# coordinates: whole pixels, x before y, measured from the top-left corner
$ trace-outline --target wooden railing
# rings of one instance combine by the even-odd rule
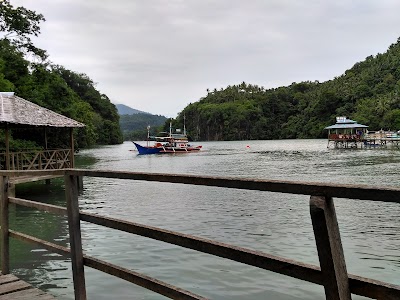
[[[351,134],[329,134],[328,139],[334,141],[359,141],[363,139],[364,137],[363,135]]]
[[[400,203],[400,188],[380,188],[368,186],[340,185],[298,182],[228,178],[184,175],[173,175],[108,171],[67,169],[56,171],[35,171],[17,172],[21,175],[64,175],[66,191],[66,208],[8,196],[8,181],[10,176],[16,176],[15,172],[0,172],[1,222],[1,257],[3,274],[9,273],[9,237],[38,245],[56,253],[71,256],[75,299],[86,299],[84,265],[126,280],[172,299],[205,299],[205,298],[158,280],[113,264],[83,254],[81,238],[80,220],[168,243],[210,254],[324,286],[326,299],[351,299],[351,293],[375,299],[400,299],[400,286],[353,275],[347,273],[333,199],[335,197]],[[78,205],[78,176],[85,176],[175,183],[241,189],[310,195],[310,211],[319,259],[320,267],[248,249],[190,235],[80,211]],[[65,247],[9,229],[8,216],[8,207],[9,203],[38,209],[44,211],[68,216],[70,240],[70,248]]]
[[[34,150],[18,152],[9,152],[9,162],[10,170],[41,170],[64,169],[73,167],[71,164],[70,154],[71,156],[71,149],[57,149],[53,150]],[[6,153],[0,153],[0,159],[1,169],[5,170],[7,165],[6,160]]]

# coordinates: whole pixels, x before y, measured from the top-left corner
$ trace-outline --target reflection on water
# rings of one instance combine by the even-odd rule
[[[217,240],[317,265],[318,261],[309,213],[309,197],[305,196],[153,182],[85,178],[83,191],[79,198],[82,210]],[[400,186],[400,178],[397,172],[400,160],[400,151],[376,149],[372,150],[334,150],[326,148],[326,140],[287,140],[279,141],[212,142],[203,143],[204,150],[198,153],[173,155],[137,156],[131,143],[80,151],[77,161],[82,168],[122,170],[145,172],[208,175],[306,181]],[[86,253],[159,279],[213,299],[322,299],[324,294],[323,288],[284,276],[144,238],[89,224],[82,222],[83,240]],[[399,204],[355,200],[336,199],[335,203],[349,273],[399,284],[400,258],[398,250],[400,246]],[[43,250],[36,250],[13,241],[12,266],[16,273],[37,286],[48,290],[62,299],[73,299],[71,269],[67,259]],[[39,213],[31,209],[13,209],[12,226],[22,231],[64,245],[68,244],[66,219],[47,213]],[[139,299],[163,299],[163,297],[97,271],[86,268],[88,296],[92,299],[131,299],[133,295]],[[52,185],[34,184],[21,186],[17,191],[20,198],[36,199],[58,205],[64,205],[63,184],[61,180]]]

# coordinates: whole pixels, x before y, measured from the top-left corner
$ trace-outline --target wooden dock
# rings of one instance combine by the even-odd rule
[[[21,280],[17,277],[11,274],[3,275],[0,272],[0,300],[55,300],[54,297],[40,290]]]

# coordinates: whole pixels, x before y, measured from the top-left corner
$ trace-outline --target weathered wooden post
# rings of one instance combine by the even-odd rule
[[[6,170],[10,170],[10,161],[9,140],[9,131],[8,124],[6,125],[5,134],[5,143],[6,148],[5,159],[6,159],[5,164]]]
[[[10,269],[9,252],[9,226],[8,193],[8,183],[9,179],[8,176],[0,176],[0,206],[1,210],[0,213],[1,218],[0,222],[1,226],[1,236],[0,240],[1,240],[0,246],[1,252],[1,270],[2,274],[8,274]]]
[[[71,258],[73,277],[75,297],[75,300],[86,300],[86,293],[84,269],[82,245],[81,234],[79,210],[78,196],[77,177],[67,174],[64,176],[65,184],[67,206],[67,210],[69,229],[70,240]]]
[[[73,132],[73,128],[70,128],[70,168],[74,168],[75,164],[74,163],[74,141]]]
[[[326,298],[330,300],[346,300],[351,299],[350,289],[342,245],[333,200],[331,197],[316,196],[311,196],[310,201],[310,211],[312,222],[319,258]]]

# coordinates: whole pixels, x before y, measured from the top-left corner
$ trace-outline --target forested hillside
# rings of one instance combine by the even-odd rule
[[[165,116],[148,114],[149,113],[137,113],[132,115],[120,115],[120,126],[124,136],[124,140],[143,140],[147,138],[147,126],[151,126],[151,132],[153,135],[157,133],[165,123],[167,119]]]
[[[400,38],[396,43],[390,46],[386,53],[368,57],[363,61],[357,63],[342,75],[329,81],[321,83],[313,81],[294,83],[289,86],[266,90],[262,87],[245,83],[226,87],[225,89],[208,91],[206,96],[199,101],[188,105],[178,116],[175,122],[179,124],[183,124],[183,116],[186,115],[186,123],[189,132],[194,139],[201,140],[232,140],[255,139],[310,138],[320,138],[326,136],[325,127],[334,123],[336,116],[347,116],[369,126],[370,130],[388,129],[395,130],[400,130]]]
[[[31,41],[30,36],[40,34],[39,23],[45,20],[42,15],[21,7],[15,8],[7,1],[1,1],[0,8],[0,91],[13,91],[18,96],[83,123],[87,126],[76,132],[78,147],[84,147],[96,144],[114,144],[122,142],[122,135],[119,125],[119,116],[115,107],[107,96],[97,90],[93,81],[85,74],[77,73],[60,66],[52,64],[48,59],[45,50],[36,48]]]

